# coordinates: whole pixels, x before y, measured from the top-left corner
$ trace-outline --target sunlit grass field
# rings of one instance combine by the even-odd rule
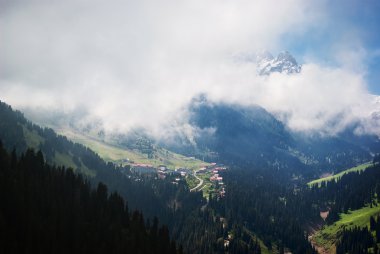
[[[328,226],[324,226],[313,238],[315,242],[319,245],[323,246],[334,253],[335,243],[340,233],[344,228],[348,229],[356,226],[361,227],[369,227],[370,216],[377,216],[380,212],[380,204],[377,206],[372,206],[374,207],[367,206],[357,210],[350,211],[346,214],[342,213],[339,220],[333,224]]]
[[[319,187],[322,183],[322,182],[326,182],[334,180],[336,181],[342,177],[345,174],[352,172],[356,172],[363,171],[367,168],[373,164],[371,162],[367,162],[369,163],[362,164],[352,168],[346,170],[334,175],[318,179],[312,181],[307,184],[310,186],[312,186],[318,184]]]

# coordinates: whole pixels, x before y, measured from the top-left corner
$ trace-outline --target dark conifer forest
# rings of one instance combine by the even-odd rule
[[[5,253],[163,253],[182,253],[182,251],[170,237],[167,226],[161,226],[156,218],[146,221],[142,213],[138,211],[130,211],[127,204],[117,192],[109,192],[106,185],[99,183],[96,188],[92,189],[90,183],[81,176],[76,174],[70,169],[53,167],[45,163],[42,153],[28,150],[18,158],[15,152],[8,154],[1,144],[0,145],[0,252]]]
[[[368,228],[363,228],[353,227],[355,228],[344,230],[341,234],[341,240],[337,243],[336,252],[338,254],[352,253],[353,254],[364,254],[371,253],[367,250],[370,248],[374,248],[372,253],[378,254],[379,252],[376,242]]]

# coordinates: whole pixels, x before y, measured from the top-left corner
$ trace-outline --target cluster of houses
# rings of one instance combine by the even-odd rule
[[[216,186],[218,186],[217,190],[220,197],[224,197],[225,195],[225,189],[223,181],[223,179],[219,174],[220,171],[222,171],[226,170],[226,167],[220,166],[215,165],[212,169],[212,176],[210,177],[210,181],[213,182],[217,183]]]
[[[225,190],[222,176],[220,176],[220,172],[225,170],[227,169],[225,166],[216,164],[217,163],[211,163],[209,166],[202,168],[196,172],[198,172],[198,174],[211,173],[210,179],[209,177],[210,182],[214,183],[214,184],[216,191],[220,197],[224,197],[225,195]]]
[[[222,185],[223,185],[223,179],[219,174],[220,170],[221,171],[227,170],[225,169],[227,168],[221,165],[217,165],[216,163],[211,163],[211,165],[198,171],[198,173],[204,173],[209,172],[212,174],[210,178],[210,181],[213,182],[217,182]]]

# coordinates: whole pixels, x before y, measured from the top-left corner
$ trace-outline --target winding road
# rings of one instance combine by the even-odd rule
[[[191,192],[195,191],[203,185],[204,180],[198,177],[196,174],[198,171],[199,170],[195,170],[193,175],[198,181],[199,179],[199,181],[198,185],[191,189],[190,190]]]

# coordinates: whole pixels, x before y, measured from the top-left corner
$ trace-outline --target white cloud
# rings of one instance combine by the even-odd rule
[[[151,0],[129,1],[74,0],[58,1],[37,0],[19,1],[3,1],[4,8],[0,17],[0,25],[3,35],[0,39],[0,98],[19,108],[29,107],[54,109],[69,112],[84,108],[93,117],[102,119],[107,129],[127,129],[133,126],[140,125],[159,130],[158,126],[168,121],[197,93],[206,92],[214,99],[250,104],[257,103],[274,112],[285,111],[289,113],[288,123],[291,128],[302,130],[322,128],[337,114],[344,112],[343,124],[365,113],[368,106],[365,101],[367,94],[360,72],[354,72],[348,67],[330,69],[310,64],[305,65],[301,74],[288,76],[274,74],[265,78],[256,76],[254,66],[247,64],[236,64],[232,59],[237,53],[254,51],[263,48],[278,51],[281,47],[281,39],[284,34],[301,34],[324,19],[325,1],[312,4],[301,0],[270,1],[264,0],[253,1],[241,0],[155,1]],[[339,52],[343,56],[348,52]]]

